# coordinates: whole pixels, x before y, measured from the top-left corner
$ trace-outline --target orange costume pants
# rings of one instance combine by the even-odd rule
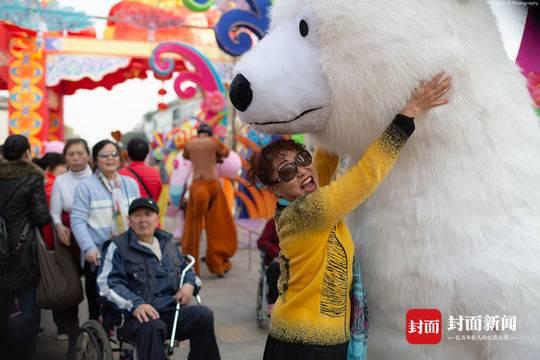
[[[191,184],[182,241],[182,253],[194,256],[196,260],[195,267],[195,273],[200,274],[199,250],[200,238],[204,220],[207,238],[206,264],[211,272],[221,276],[225,274],[232,266],[229,260],[235,253],[238,245],[236,229],[234,221],[224,193],[223,193],[220,180],[196,180]]]

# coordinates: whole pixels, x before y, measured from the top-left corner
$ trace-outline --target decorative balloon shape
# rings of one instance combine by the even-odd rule
[[[181,198],[186,186],[188,179],[191,174],[191,162],[183,158],[183,153],[179,152],[176,157],[174,161],[174,169],[171,174],[169,183],[170,185],[169,191],[171,202],[177,209],[180,204]]]
[[[153,71],[159,76],[165,77],[173,74],[175,67],[175,62],[172,58],[163,56],[166,53],[175,54],[190,62],[194,69],[194,72],[187,69],[180,72],[174,82],[174,89],[178,96],[183,99],[191,99],[195,97],[198,89],[190,84],[195,83],[203,93],[204,97],[204,119],[211,119],[224,110],[226,105],[225,98],[225,89],[216,70],[208,58],[192,46],[178,42],[165,42],[158,45],[154,50],[149,60],[149,63]]]
[[[44,141],[43,144],[43,154],[51,153],[55,153],[62,154],[65,146],[65,143],[61,141],[56,140],[54,141]]]
[[[269,13],[269,9],[272,3],[272,0],[246,0],[249,6],[251,11],[235,9],[229,11],[223,14],[215,28],[216,39],[219,46],[226,53],[233,56],[240,56],[249,50],[254,45],[250,35],[238,29],[246,28],[252,32],[261,40],[266,34],[270,24]]]
[[[235,151],[230,151],[228,158],[224,158],[222,163],[218,165],[218,173],[219,177],[230,179],[235,179],[239,174],[239,172],[242,166],[242,161],[238,153],[234,152]]]
[[[186,188],[188,180],[191,175],[192,169],[191,161],[187,160],[183,158],[183,153],[179,152],[176,156],[173,165],[173,170],[171,174],[169,184],[170,184],[169,193],[172,204],[173,204],[177,209],[180,203],[182,195]],[[223,163],[218,164],[218,176],[222,178],[233,179],[237,177],[242,166],[242,162],[239,154],[233,151],[230,151],[229,156],[223,159]]]
[[[183,0],[183,4],[189,9],[192,11],[197,12],[202,12],[206,11],[211,7],[214,5],[215,1],[213,0]]]
[[[220,80],[218,73],[209,60],[200,52],[192,46],[178,42],[165,42],[158,45],[154,50],[149,60],[150,66],[155,73],[161,76],[169,76],[174,72],[175,68],[174,60],[163,56],[166,53],[176,54],[182,57],[191,63],[196,71],[185,70],[180,72],[174,83],[174,89],[178,96],[184,99],[190,99],[194,97],[196,93],[196,88],[189,86],[183,90],[181,87],[183,83],[190,81],[198,85],[203,92],[207,93],[216,91],[225,92],[224,87]]]

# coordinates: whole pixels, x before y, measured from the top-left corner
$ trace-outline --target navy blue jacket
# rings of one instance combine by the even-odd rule
[[[103,264],[100,268],[97,281],[100,295],[117,305],[121,309],[131,314],[140,304],[150,304],[159,312],[167,311],[172,309],[177,305],[174,297],[178,289],[181,273],[187,263],[180,254],[179,250],[171,241],[172,235],[162,230],[156,230],[154,236],[158,239],[162,253],[161,263],[150,249],[141,245],[133,231],[129,230],[105,244]],[[186,274],[184,283],[195,285],[195,272],[191,269]]]

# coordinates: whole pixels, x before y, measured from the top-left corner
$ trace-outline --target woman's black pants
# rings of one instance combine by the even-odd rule
[[[348,343],[338,345],[326,346],[296,344],[280,341],[268,335],[263,360],[346,360],[347,357]]]

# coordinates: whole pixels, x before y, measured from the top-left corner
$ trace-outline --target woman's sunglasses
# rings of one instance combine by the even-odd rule
[[[119,157],[119,153],[115,151],[111,152],[103,152],[98,154],[98,157],[102,159],[106,159],[111,158],[109,157],[115,158]]]
[[[296,158],[293,163],[288,163],[281,167],[278,171],[278,176],[280,178],[272,183],[276,184],[282,182],[289,182],[297,176],[298,170],[298,166],[309,166],[312,162],[312,158],[310,153],[306,150],[302,150],[297,154]]]

